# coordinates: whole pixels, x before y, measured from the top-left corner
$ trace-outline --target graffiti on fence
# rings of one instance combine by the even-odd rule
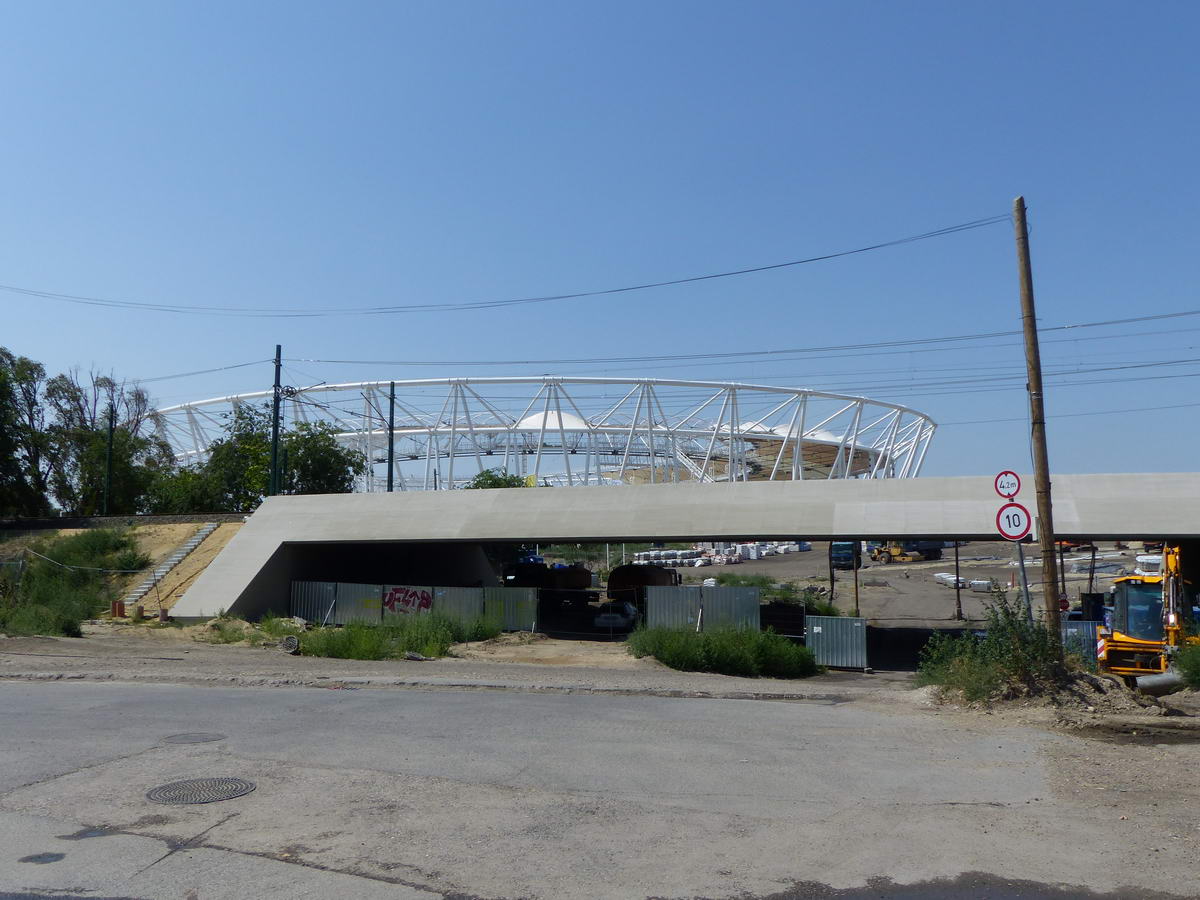
[[[383,600],[383,607],[386,612],[405,614],[419,613],[429,611],[432,605],[432,594],[430,588],[401,585],[387,587]]]

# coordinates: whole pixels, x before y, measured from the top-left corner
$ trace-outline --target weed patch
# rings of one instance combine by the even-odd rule
[[[415,653],[428,657],[446,656],[452,644],[493,638],[501,632],[499,624],[486,620],[464,623],[435,614],[401,616],[381,625],[353,623],[340,628],[319,628],[298,633],[301,653],[305,655],[347,659],[378,660],[401,657],[408,653]]]
[[[956,693],[969,702],[1053,693],[1068,675],[1056,640],[1044,623],[1029,621],[1020,604],[1009,600],[1004,591],[995,591],[986,609],[986,629],[982,636],[971,633],[956,636],[935,634],[922,650],[918,672],[918,683],[937,686]]]
[[[258,629],[267,637],[277,641],[289,635],[297,635],[301,634],[301,629],[291,618],[283,618],[269,611],[257,624]]]
[[[1176,660],[1176,664],[1186,684],[1193,689],[1200,689],[1200,645],[1190,644],[1180,648]]]
[[[211,623],[210,630],[207,635],[207,640],[212,643],[223,644],[239,643],[247,639],[250,635],[246,623],[231,619],[218,619]]]
[[[630,635],[626,649],[636,657],[653,657],[674,670],[701,671],[748,677],[802,678],[816,674],[819,670],[811,651],[771,631],[762,632],[746,629],[720,628],[698,633],[692,631],[664,628],[639,628]]]

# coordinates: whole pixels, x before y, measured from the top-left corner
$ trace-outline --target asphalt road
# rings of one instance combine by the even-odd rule
[[[1108,812],[1053,794],[1047,753],[1061,738],[1030,728],[963,725],[909,705],[685,699],[483,692],[222,688],[171,684],[0,683],[0,896],[160,898],[331,897],[639,898],[646,897],[1075,897],[1114,887],[1113,864],[1138,887],[1136,897],[1195,883],[1196,869],[1165,855],[1152,857],[1137,871],[1119,856],[1129,843]],[[196,806],[163,806],[145,799],[150,787],[208,775],[249,779],[258,789],[238,799]],[[174,744],[163,739],[192,731],[225,735],[210,743]]]

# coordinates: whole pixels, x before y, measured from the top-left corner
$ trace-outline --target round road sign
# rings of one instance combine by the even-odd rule
[[[1003,538],[1012,541],[1021,541],[1030,533],[1032,524],[1030,513],[1022,504],[1010,502],[1003,505],[997,512],[996,521],[997,530]]]
[[[1021,485],[1021,479],[1014,471],[1006,470],[999,473],[994,480],[994,485],[996,493],[1000,496],[1006,499],[1011,499],[1019,493]]]

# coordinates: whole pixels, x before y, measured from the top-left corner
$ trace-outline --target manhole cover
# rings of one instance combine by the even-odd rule
[[[256,785],[252,782],[237,778],[210,777],[183,780],[156,787],[146,793],[146,798],[152,802],[175,805],[200,804],[228,800],[247,794],[255,789]]]
[[[215,733],[183,733],[169,736],[163,739],[164,743],[179,744],[201,743],[218,741],[226,739],[226,735]]]

